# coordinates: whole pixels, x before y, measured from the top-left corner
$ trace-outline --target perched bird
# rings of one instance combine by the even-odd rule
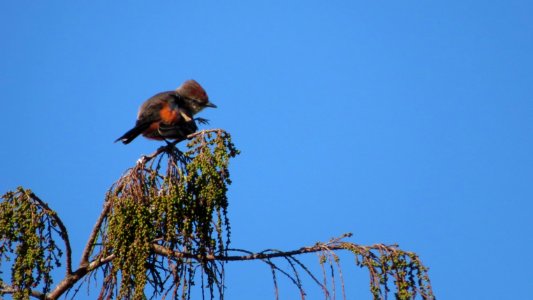
[[[206,107],[211,107],[216,108],[216,106],[210,102],[204,89],[195,80],[187,80],[174,91],[161,92],[150,98],[142,104],[139,110],[136,123],[134,127],[116,140],[127,144],[141,134],[147,138],[157,140],[174,140],[179,142],[198,129],[195,120],[204,123],[208,121],[201,118],[194,119],[194,115]]]

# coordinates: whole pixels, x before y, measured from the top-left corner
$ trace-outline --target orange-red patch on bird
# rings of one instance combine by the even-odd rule
[[[151,139],[158,140],[162,140],[163,138],[159,135],[158,131],[160,123],[161,122],[153,122],[150,126],[149,128],[148,128],[142,133],[146,138]]]
[[[163,122],[167,124],[177,123],[179,117],[179,113],[178,110],[173,110],[168,103],[167,104],[166,102],[160,111],[160,117]]]

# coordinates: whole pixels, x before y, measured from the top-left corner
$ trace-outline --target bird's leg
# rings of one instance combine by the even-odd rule
[[[172,157],[178,161],[182,162],[183,164],[187,164],[188,160],[187,156],[177,147],[175,145],[180,141],[178,140],[168,144],[165,148],[166,148],[166,152]]]
[[[168,140],[165,138],[166,139],[162,139],[166,142],[165,150],[168,152],[171,152],[175,147],[176,149],[176,144],[180,141],[178,140],[172,141],[172,142]]]
[[[179,139],[178,139],[171,142],[167,139],[163,139],[167,144],[168,145],[164,146],[165,150],[163,150],[169,154],[169,155],[177,157],[178,160],[184,163],[187,163],[187,158],[183,152],[177,147],[176,148],[176,144],[183,140]]]

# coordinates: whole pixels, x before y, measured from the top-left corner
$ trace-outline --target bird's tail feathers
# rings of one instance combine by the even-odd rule
[[[123,135],[116,140],[115,139],[115,143],[119,141],[120,141],[124,144],[128,144],[143,132],[151,125],[149,123],[145,123],[143,124],[139,124],[135,126],[135,127],[128,131]]]

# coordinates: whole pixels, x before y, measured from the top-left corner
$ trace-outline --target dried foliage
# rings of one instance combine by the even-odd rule
[[[315,282],[323,292],[326,299],[346,298],[338,250],[347,250],[353,253],[356,265],[368,269],[370,276],[370,290],[375,299],[385,299],[393,285],[395,299],[434,299],[426,269],[416,254],[401,250],[395,245],[388,246],[380,244],[363,246],[345,241],[350,233],[330,241],[291,251],[267,250],[256,254],[246,250],[229,248],[230,238],[227,191],[230,182],[228,167],[230,159],[239,153],[224,130],[206,130],[192,135],[186,152],[182,153],[173,145],[163,146],[150,156],[143,157],[115,183],[107,194],[102,211],[86,244],[80,264],[74,271],[71,267],[71,252],[66,229],[53,211],[32,192],[21,189],[4,195],[0,208],[0,263],[15,257],[9,281],[0,277],[0,294],[12,294],[15,299],[26,299],[31,296],[42,299],[56,299],[62,296],[75,298],[83,284],[92,281],[100,282],[99,299],[145,299],[150,298],[191,299],[194,286],[198,286],[203,299],[224,299],[224,264],[233,261],[261,260],[271,268],[277,299],[279,275],[291,281],[298,289],[301,299],[305,299],[304,278]],[[56,245],[58,238],[64,241],[66,276],[52,289],[51,268],[60,264],[61,248]],[[308,253],[318,253],[323,275],[317,275],[296,257]],[[282,269],[278,260],[289,263]],[[335,289],[342,286],[340,293]]]

